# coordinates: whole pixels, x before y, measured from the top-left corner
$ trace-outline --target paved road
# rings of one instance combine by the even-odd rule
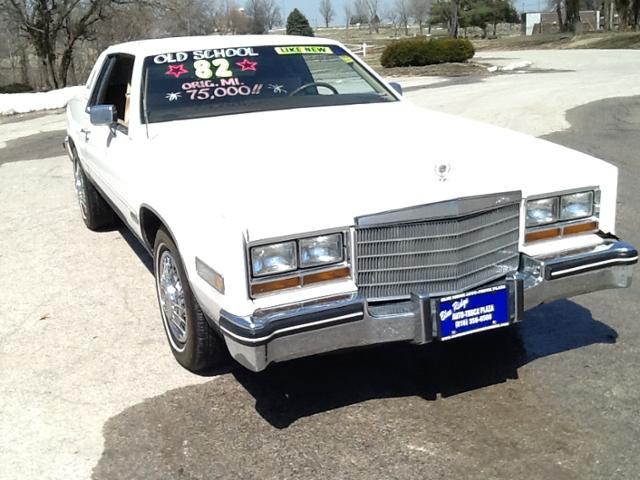
[[[127,478],[418,478],[637,479],[640,475],[640,337],[638,283],[629,290],[601,292],[536,308],[518,328],[420,348],[399,345],[301,360],[276,366],[257,376],[236,366],[200,377],[181,370],[171,357],[161,328],[146,256],[125,231],[90,233],[82,226],[73,195],[69,162],[60,155],[59,138],[48,139],[60,115],[35,116],[0,125],[0,195],[0,313],[0,478],[110,479]],[[619,234],[640,245],[639,192],[635,184],[640,175],[636,152],[640,151],[640,98],[612,98],[571,108],[565,117],[570,129],[548,135],[548,139],[606,158],[620,167]],[[475,115],[482,118],[500,98],[493,82],[504,82],[502,77],[479,83],[487,92]],[[465,96],[468,85],[413,90],[411,96]],[[501,120],[518,118],[522,105],[500,102]],[[528,86],[531,73],[510,77]],[[542,104],[546,97],[542,88],[532,94]]]
[[[517,74],[447,79],[435,84],[429,83],[425,89],[412,91],[407,94],[414,102],[422,106],[474,118],[538,136],[569,128],[565,115],[566,111],[584,104],[606,98],[640,95],[640,51],[636,50],[534,50],[513,52],[481,52],[476,56],[479,61],[503,66],[527,60],[533,63],[530,67]]]

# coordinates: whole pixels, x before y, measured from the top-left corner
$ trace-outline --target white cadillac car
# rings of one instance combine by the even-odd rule
[[[391,342],[424,343],[448,340],[521,322],[525,311],[545,302],[604,289],[629,287],[638,251],[615,236],[617,168],[598,159],[522,134],[412,106],[401,94],[399,86],[388,83],[341,44],[327,39],[286,36],[210,36],[141,41],[112,46],[100,55],[83,93],[69,103],[66,146],[73,165],[81,215],[89,229],[109,228],[119,216],[152,255],[161,317],[172,352],[181,365],[196,372],[232,357],[250,370],[260,371],[272,363],[340,349]]]

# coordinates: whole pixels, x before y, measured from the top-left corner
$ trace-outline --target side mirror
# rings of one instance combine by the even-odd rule
[[[402,86],[399,83],[395,82],[390,82],[389,84],[395,91],[401,95],[403,94]]]
[[[89,111],[90,119],[91,124],[98,126],[112,126],[116,124],[117,120],[117,113],[116,109],[114,105],[95,105],[91,106]]]

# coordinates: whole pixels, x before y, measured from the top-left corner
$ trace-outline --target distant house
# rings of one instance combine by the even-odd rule
[[[521,31],[522,35],[534,35],[544,33],[556,33],[560,31],[558,20],[558,15],[556,11],[550,11],[546,12],[531,12],[522,14]],[[599,10],[585,10],[580,12],[580,17],[584,31],[593,31],[600,30],[601,14]]]

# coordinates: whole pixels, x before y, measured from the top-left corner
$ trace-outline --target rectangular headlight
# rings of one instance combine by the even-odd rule
[[[526,225],[528,227],[547,224],[556,222],[558,219],[558,207],[559,201],[558,197],[549,198],[536,200],[531,200],[527,202]]]
[[[594,198],[593,191],[589,191],[585,192],[582,192],[561,196],[560,216],[560,220],[570,220],[588,217],[593,214],[593,206]]]
[[[251,266],[253,275],[257,277],[266,275],[289,272],[297,269],[297,255],[296,242],[290,241],[276,244],[258,246],[251,248]]]
[[[300,258],[300,267],[302,268],[337,263],[343,261],[343,244],[342,233],[326,235],[316,237],[306,238],[299,240]]]

